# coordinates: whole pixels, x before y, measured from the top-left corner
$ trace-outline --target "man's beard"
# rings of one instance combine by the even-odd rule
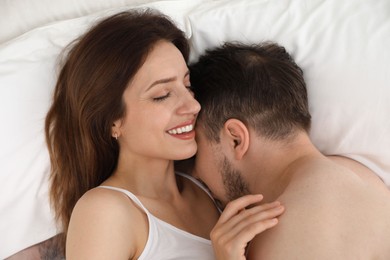
[[[234,169],[228,159],[224,156],[223,160],[220,166],[221,176],[222,174],[222,179],[228,202],[229,202],[245,195],[246,195],[250,194],[247,182],[244,180],[240,172],[239,171]]]

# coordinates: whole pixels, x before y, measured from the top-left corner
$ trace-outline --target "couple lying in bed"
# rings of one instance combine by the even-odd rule
[[[308,136],[311,122],[303,73],[283,47],[273,43],[250,45],[230,43],[209,51],[188,69],[189,45],[183,33],[166,17],[149,10],[125,12],[105,19],[97,24],[73,44],[66,58],[55,88],[54,99],[46,120],[46,134],[51,160],[51,200],[62,230],[59,242],[68,259],[319,259],[390,259],[390,193],[384,184],[372,171],[355,161],[344,157],[323,155],[314,146]],[[189,159],[177,165],[188,174],[175,173],[174,162]]]

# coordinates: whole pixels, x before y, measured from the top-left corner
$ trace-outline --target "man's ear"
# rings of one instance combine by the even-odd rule
[[[228,143],[229,147],[233,151],[235,160],[241,160],[249,148],[249,142],[250,137],[248,129],[245,124],[241,121],[237,119],[230,119],[225,122],[223,130],[223,136]]]

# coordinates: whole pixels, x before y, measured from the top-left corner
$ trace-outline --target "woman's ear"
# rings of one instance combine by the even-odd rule
[[[248,129],[245,124],[241,121],[237,119],[230,119],[225,122],[224,126],[222,138],[224,138],[227,142],[234,154],[234,158],[237,160],[241,160],[249,148],[249,142],[250,137]]]
[[[116,141],[121,134],[120,128],[121,128],[122,121],[123,120],[119,119],[115,121],[114,122],[111,129],[111,133],[112,137],[116,139]]]

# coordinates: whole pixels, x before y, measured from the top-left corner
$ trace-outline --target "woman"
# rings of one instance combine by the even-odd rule
[[[220,215],[213,201],[198,182],[190,177],[174,172],[173,161],[189,158],[196,153],[195,133],[193,129],[201,105],[192,96],[188,69],[186,64],[189,53],[189,46],[183,33],[166,16],[150,11],[124,12],[105,19],[93,27],[75,43],[69,53],[59,76],[54,95],[54,101],[47,115],[45,131],[52,165],[51,178],[51,200],[62,229],[67,259],[215,259],[209,235]],[[235,214],[247,206],[260,200],[260,196],[247,196],[228,208],[226,215]],[[248,240],[248,230],[243,235],[233,239],[240,255]],[[257,233],[273,225],[257,220],[258,227]],[[238,214],[236,219],[239,223],[252,217],[247,214]],[[281,213],[270,210],[265,219],[272,218]]]

